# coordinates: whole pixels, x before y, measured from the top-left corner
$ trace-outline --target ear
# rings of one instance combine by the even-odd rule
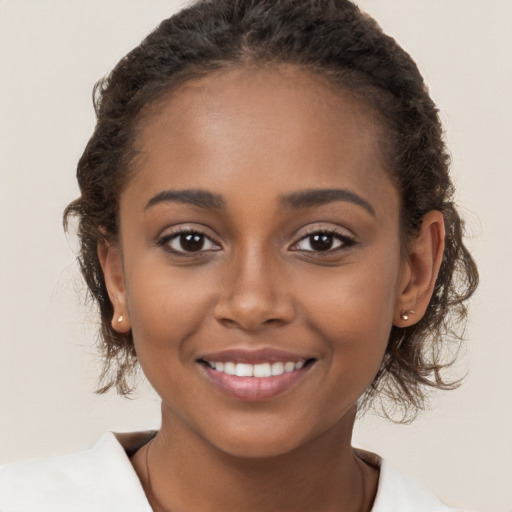
[[[400,327],[405,327],[419,321],[424,315],[431,298],[442,261],[445,243],[445,234],[444,219],[441,212],[434,210],[429,212],[423,217],[420,232],[409,244],[402,274],[402,278],[394,314],[393,325]]]
[[[127,333],[131,328],[126,299],[126,290],[123,267],[122,256],[120,249],[117,244],[112,244],[106,241],[98,240],[97,252],[102,269],[109,297],[114,309],[114,314],[111,323],[113,329],[120,333]]]

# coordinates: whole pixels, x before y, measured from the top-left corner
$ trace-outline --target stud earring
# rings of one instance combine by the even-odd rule
[[[120,315],[117,320],[117,323],[120,324],[122,323],[124,319],[123,315]]]
[[[400,316],[401,320],[405,321],[409,320],[409,315],[414,314],[414,311],[410,310],[410,311],[401,310],[400,312]]]

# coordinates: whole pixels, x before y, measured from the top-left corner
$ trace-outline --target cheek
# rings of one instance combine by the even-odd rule
[[[211,313],[213,306],[211,290],[213,284],[207,278],[210,273],[203,271],[191,272],[188,268],[178,269],[153,262],[153,264],[144,264],[145,271],[141,272],[136,268],[132,268],[128,273],[128,307],[136,349],[142,362],[145,357],[158,358],[158,351],[176,347],[178,357],[186,359],[188,355],[187,341],[201,326],[204,321]]]
[[[326,352],[330,354],[330,360],[335,370],[332,374],[357,382],[362,386],[370,384],[379,368],[386,349],[392,325],[394,311],[397,298],[397,285],[399,274],[399,259],[393,251],[388,258],[383,258],[364,265],[350,265],[339,269],[335,276],[316,275],[314,281],[314,293],[311,288],[309,294],[303,293],[300,307],[310,326],[320,334]]]

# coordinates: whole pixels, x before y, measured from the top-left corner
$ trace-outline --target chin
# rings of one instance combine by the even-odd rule
[[[307,445],[315,439],[322,436],[324,429],[318,432],[304,424],[304,421],[294,421],[291,427],[288,421],[288,428],[285,421],[278,423],[268,421],[268,418],[262,418],[259,423],[254,421],[249,425],[234,421],[222,428],[220,426],[213,432],[208,433],[203,431],[200,435],[213,447],[227,455],[239,458],[262,459],[282,456],[295,451]],[[299,425],[300,429],[295,428]]]

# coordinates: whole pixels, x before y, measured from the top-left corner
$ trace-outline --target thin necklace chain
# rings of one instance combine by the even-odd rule
[[[153,491],[151,482],[148,457],[149,453],[149,449],[151,445],[155,438],[153,437],[147,444],[145,457],[146,473],[149,494],[152,500],[162,512],[173,512],[172,510],[167,508],[162,505],[156,497]],[[360,464],[364,463],[360,458],[356,456],[356,460],[360,471],[361,476],[362,498],[361,504],[359,508],[361,512],[365,512],[364,505],[365,507],[366,486],[366,482],[365,473],[363,468]]]
[[[153,437],[147,444],[145,461],[146,463],[146,473],[148,485],[148,490],[149,494],[153,501],[161,511],[166,512],[173,512],[172,510],[164,507],[162,505],[156,497],[152,489],[151,481],[150,477],[148,457],[150,447],[155,437]]]
[[[365,473],[363,464],[365,464],[360,458],[356,456],[358,466],[360,470],[361,476],[362,495],[362,499],[360,507],[360,512],[365,512],[365,498],[367,494],[366,483]]]

